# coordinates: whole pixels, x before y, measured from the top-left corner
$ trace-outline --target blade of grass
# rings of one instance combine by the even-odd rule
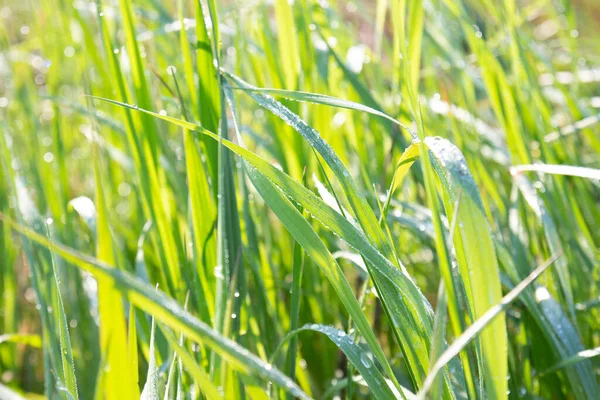
[[[69,332],[67,319],[65,313],[59,285],[59,279],[53,252],[51,250],[51,266],[54,280],[51,295],[54,313],[54,322],[59,334],[59,338],[62,367],[62,372],[65,385],[65,389],[69,397],[73,399],[79,399],[78,395],[77,380],[75,374],[75,369]],[[47,235],[48,240],[51,244],[49,225],[46,225]]]
[[[513,175],[526,171],[533,171],[546,174],[553,174],[578,177],[597,180],[600,180],[600,169],[589,168],[585,167],[564,165],[534,164],[530,164],[528,165],[520,165],[512,166],[510,170]]]
[[[300,333],[309,331],[316,332],[326,335],[346,356],[365,380],[367,383],[371,393],[375,399],[394,399],[400,397],[394,394],[390,386],[380,372],[370,354],[353,341],[352,337],[348,335],[343,331],[330,326],[326,326],[318,324],[309,324],[291,331],[287,334],[274,353],[271,358],[274,359],[284,343],[290,341]],[[403,394],[402,398],[405,398]]]
[[[141,394],[140,400],[159,400],[159,391],[158,384],[159,374],[157,366],[156,358],[155,341],[155,321],[153,317],[152,321],[150,341],[149,350],[148,370],[145,384]]]

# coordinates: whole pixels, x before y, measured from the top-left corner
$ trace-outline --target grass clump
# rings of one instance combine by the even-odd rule
[[[20,2],[8,0],[0,7],[0,362],[0,398],[129,399],[265,398],[488,399],[528,398],[593,399],[599,395],[599,345],[600,143],[597,130],[600,80],[591,2],[387,1],[328,2],[307,0],[266,2],[117,0]]]

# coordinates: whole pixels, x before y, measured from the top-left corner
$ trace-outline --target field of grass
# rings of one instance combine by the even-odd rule
[[[600,15],[594,1],[544,0],[270,0],[1,0],[0,5],[0,399],[459,399],[600,399],[600,269]]]

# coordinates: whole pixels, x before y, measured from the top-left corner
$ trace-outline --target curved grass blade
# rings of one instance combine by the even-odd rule
[[[563,360],[567,359],[577,354],[583,347],[581,339],[575,327],[571,322],[557,301],[553,299],[548,290],[543,285],[536,288],[534,296],[534,303],[539,311],[534,317],[537,318],[541,317],[544,321],[539,321],[538,324],[543,324],[550,341],[552,341],[557,351],[557,356]],[[581,360],[580,362],[563,366],[569,379],[572,392],[576,399],[594,399],[596,394],[600,392],[600,388],[595,378],[592,365],[590,360]]]
[[[351,110],[368,113],[385,119],[403,128],[408,132],[411,132],[410,128],[405,125],[401,122],[382,111],[356,102],[322,94],[301,91],[267,88],[253,88],[232,86],[231,89],[249,92],[263,93],[269,95],[282,97],[291,100],[306,102]]]
[[[405,149],[397,163],[387,195],[382,210],[380,218],[380,222],[386,219],[386,218],[391,200],[396,190],[408,172],[413,163],[419,158],[419,142],[414,142]]]
[[[600,347],[596,347],[598,348],[584,350],[579,352],[573,356],[571,356],[565,359],[553,366],[540,373],[540,375],[544,375],[566,367],[579,362],[595,357],[600,356]]]
[[[370,354],[353,341],[352,336],[332,326],[328,326],[317,324],[307,324],[288,333],[276,350],[271,358],[274,359],[282,345],[286,342],[291,340],[299,334],[303,332],[309,331],[321,333],[325,335],[342,351],[364,379],[371,393],[375,399],[393,399],[397,398],[378,368]]]
[[[431,161],[441,184],[443,201],[448,218],[458,222],[458,230],[453,236],[454,246],[462,283],[465,289],[469,307],[473,313],[473,319],[477,320],[501,300],[502,296],[498,265],[490,230],[479,192],[461,152],[447,140],[437,137],[427,137],[424,141],[432,155]],[[483,367],[482,373],[485,381],[487,393],[494,398],[505,398],[507,390],[507,343],[505,318],[501,316],[480,334],[480,356]],[[453,206],[461,195],[461,203],[458,210]]]
[[[373,241],[375,248],[383,253],[384,259],[396,261],[404,276],[408,276],[404,267],[394,256],[391,243],[381,227],[373,211],[351,177],[347,169],[328,143],[323,140],[319,133],[295,114],[268,95],[252,92],[247,92],[257,103],[276,115],[304,137],[316,151],[320,154],[336,176],[366,237]],[[426,321],[426,313],[395,312],[389,311],[393,307],[407,308],[405,304],[397,306],[396,294],[390,285],[386,289],[384,285],[389,285],[389,278],[384,275],[374,274],[373,281],[379,293],[387,292],[391,295],[381,295],[383,307],[390,320],[400,319],[400,315],[408,319],[406,323],[412,325],[414,330],[423,330],[427,333],[415,335],[413,330],[413,336],[409,339],[406,335],[406,330],[399,327],[406,324],[394,323],[393,333],[410,365],[411,377],[416,385],[420,384],[425,374],[424,366],[428,366],[427,343],[424,347],[422,342],[428,342],[431,330],[431,321]],[[231,74],[226,75],[239,86],[256,89],[238,77]],[[425,311],[423,299],[412,304],[413,307],[421,307],[421,311]]]

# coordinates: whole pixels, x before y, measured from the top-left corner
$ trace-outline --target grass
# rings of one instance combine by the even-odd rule
[[[178,0],[6,1],[0,9],[0,398],[97,399],[289,399],[293,398],[460,399],[595,399],[600,391],[600,172],[598,43],[592,1],[361,1],[350,2]]]

